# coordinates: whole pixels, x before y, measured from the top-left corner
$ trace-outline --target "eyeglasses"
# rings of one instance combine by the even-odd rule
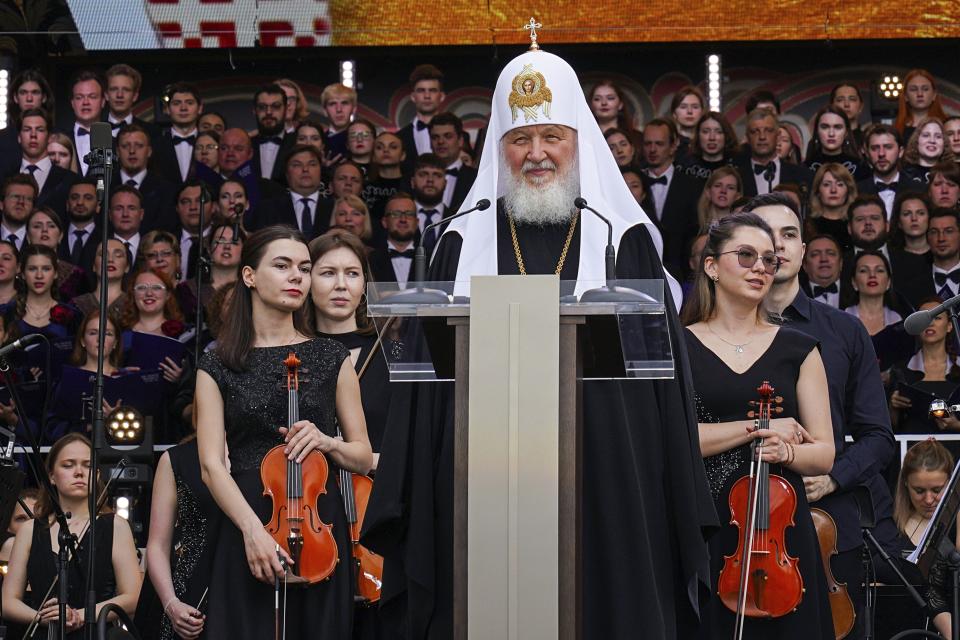
[[[133,287],[134,292],[139,295],[144,295],[149,292],[155,293],[159,293],[166,290],[166,287],[162,284],[138,284]]]
[[[394,219],[409,218],[416,218],[417,216],[416,211],[394,211],[386,213],[387,216]]]
[[[365,140],[371,138],[372,134],[368,132],[364,131],[362,132],[356,132],[348,134],[348,139],[353,140]]]
[[[204,145],[196,145],[194,149],[198,149],[202,151],[216,151],[219,149],[219,145],[215,143]]]
[[[766,273],[770,275],[776,274],[781,264],[781,259],[772,253],[767,253],[760,255],[756,250],[751,247],[739,247],[738,249],[716,254],[716,256],[731,254],[736,254],[740,266],[746,269],[750,269],[756,264],[758,259],[762,262],[763,268]]]
[[[174,251],[170,250],[161,250],[150,252],[145,254],[145,257],[149,260],[156,260],[160,258],[166,259],[170,258],[174,255]]]
[[[238,241],[230,239],[220,239],[213,241],[213,245],[217,246],[218,245],[222,246],[227,245],[231,245],[238,244]]]
[[[29,196],[17,194],[10,194],[6,196],[7,198],[17,202],[32,202],[36,199],[32,196]]]

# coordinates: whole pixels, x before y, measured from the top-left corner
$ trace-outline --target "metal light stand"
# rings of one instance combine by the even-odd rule
[[[106,446],[104,412],[103,414],[105,345],[108,309],[108,279],[107,260],[103,258],[99,275],[100,289],[99,312],[101,320],[99,324],[97,366],[94,389],[93,424],[93,443],[89,476],[88,497],[89,518],[88,533],[90,539],[86,580],[85,629],[84,637],[88,640],[96,640],[96,594],[94,576],[96,564],[96,533],[97,511],[96,478],[98,471],[98,452]],[[108,242],[108,201],[113,169],[113,148],[92,149],[88,156],[89,174],[97,178],[97,195],[100,206],[101,246],[105,253]]]
[[[205,210],[207,195],[207,187],[201,182],[200,187],[199,207],[199,221],[196,282],[197,282],[195,319],[194,348],[194,362],[192,366],[196,367],[199,362],[201,354],[201,337],[203,325],[202,287],[204,275],[209,273],[210,265],[210,260],[205,251],[204,244]]]

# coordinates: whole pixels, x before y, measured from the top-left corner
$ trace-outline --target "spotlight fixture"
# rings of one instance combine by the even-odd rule
[[[893,100],[897,100],[903,90],[903,85],[900,79],[897,75],[885,75],[879,85],[879,93],[886,99]]]
[[[719,54],[709,54],[706,59],[708,98],[709,111],[720,112],[722,107],[721,94],[722,89],[721,58]]]
[[[145,431],[143,417],[132,407],[121,406],[110,413],[106,421],[109,444],[135,446],[143,443]]]
[[[7,107],[9,99],[9,71],[6,69],[0,69],[0,129],[6,128],[9,125]]]
[[[340,80],[343,85],[352,88],[357,88],[356,77],[356,63],[352,60],[342,60],[340,63]]]

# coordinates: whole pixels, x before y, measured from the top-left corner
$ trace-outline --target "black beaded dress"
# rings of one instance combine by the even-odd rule
[[[222,513],[201,478],[197,443],[195,439],[172,448],[168,452],[176,489],[176,512],[171,551],[171,576],[176,596],[181,601],[193,607],[199,606],[210,583],[213,554],[216,546],[216,535],[221,527]],[[159,598],[148,573],[145,578],[138,603],[135,622],[143,640],[173,640],[177,637],[169,620],[163,612]],[[205,629],[200,638],[207,638]],[[202,609],[207,609],[204,601]]]
[[[25,600],[37,610],[58,574],[58,557],[52,546],[50,526],[44,521],[39,519],[34,521],[32,541],[27,566],[27,584],[29,591]],[[96,569],[94,573],[96,601],[101,602],[116,596],[116,582],[112,561],[114,514],[106,514],[98,517],[96,529]],[[86,532],[78,543],[76,559],[69,563],[67,604],[73,609],[82,609],[86,603],[85,581],[89,547],[89,536]],[[79,629],[67,634],[67,640],[81,640],[84,636],[84,629]],[[55,586],[49,597],[56,598],[58,587]],[[36,637],[46,637],[45,628]]]
[[[775,395],[783,397],[783,412],[776,417],[799,417],[796,390],[801,365],[807,356],[817,345],[815,338],[788,328],[780,328],[767,350],[743,375],[733,372],[721,358],[708,348],[687,328],[684,332],[686,339],[696,395],[698,418],[702,424],[746,420],[750,402],[757,398],[757,388],[766,379],[775,389]],[[805,590],[797,610],[782,617],[766,620],[748,618],[743,638],[784,639],[806,640],[834,637],[833,627],[816,533],[811,519],[801,476],[779,465],[770,465],[770,473],[779,475],[791,482],[797,497],[795,526],[786,528],[785,541],[788,554],[797,558]],[[704,459],[707,476],[722,528],[709,541],[712,589],[715,594],[725,556],[734,554],[738,546],[738,529],[730,524],[729,494],[733,484],[749,472],[749,445],[745,445]],[[715,596],[704,609],[701,638],[729,639],[735,626],[735,615]]]
[[[299,415],[302,420],[311,420],[326,435],[336,436],[336,388],[340,366],[350,353],[340,344],[322,337],[294,345],[251,349],[244,372],[230,371],[213,350],[201,358],[199,368],[209,374],[218,385],[223,398],[225,430],[232,476],[241,492],[261,520],[268,522],[272,501],[264,496],[259,464],[269,450],[284,441],[277,429],[287,423],[286,369],[283,362],[291,350],[301,361],[299,372]],[[257,581],[251,573],[246,558],[243,535],[227,517],[223,519],[214,555],[207,618],[207,637],[214,640],[261,640],[274,637],[274,586]],[[286,637],[290,639],[313,637],[335,640],[350,639],[353,610],[353,594],[349,539],[342,499],[337,483],[338,468],[328,456],[329,471],[325,494],[321,495],[316,506],[321,521],[331,525],[341,560],[328,580],[306,587],[288,587],[286,605]]]

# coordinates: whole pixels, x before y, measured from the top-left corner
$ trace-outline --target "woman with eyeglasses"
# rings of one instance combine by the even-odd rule
[[[359,119],[352,122],[347,129],[347,149],[349,159],[359,166],[366,176],[368,174],[369,165],[372,159],[374,143],[376,132],[375,126],[367,120]]]
[[[123,287],[123,281],[130,268],[128,253],[122,241],[111,237],[107,244],[107,290],[108,312],[117,316],[121,313],[125,298]],[[79,309],[81,313],[85,314],[98,309],[101,292],[101,285],[99,277],[103,252],[101,244],[97,249],[93,265],[96,276],[96,285],[94,291],[72,298],[71,303]]]
[[[692,296],[682,314],[698,413],[700,447],[722,529],[710,539],[712,591],[716,594],[725,557],[737,554],[740,530],[731,521],[729,498],[734,483],[750,472],[751,446],[757,440],[759,454],[770,466],[770,472],[787,479],[797,499],[794,522],[785,532],[786,553],[797,559],[805,591],[795,611],[777,618],[746,618],[746,636],[801,640],[834,637],[818,541],[806,499],[802,477],[828,473],[833,463],[834,447],[829,407],[823,400],[827,394],[826,376],[816,340],[795,330],[770,323],[761,305],[779,268],[772,231],[765,221],[753,213],[734,214],[712,225],[700,259]],[[701,612],[703,638],[729,638],[735,625],[735,613],[714,597]],[[774,388],[782,411],[770,420],[769,428],[757,430],[747,414],[752,408],[750,402],[758,399],[757,388],[767,380]]]
[[[218,133],[211,129],[198,134],[196,140],[193,150],[194,161],[199,164],[203,164],[215,173],[219,174],[219,141],[220,137]]]
[[[165,231],[155,230],[144,235],[138,249],[138,255],[134,265],[136,271],[148,269],[164,273],[173,281],[179,281],[180,275],[181,259],[179,241],[173,234]]]

